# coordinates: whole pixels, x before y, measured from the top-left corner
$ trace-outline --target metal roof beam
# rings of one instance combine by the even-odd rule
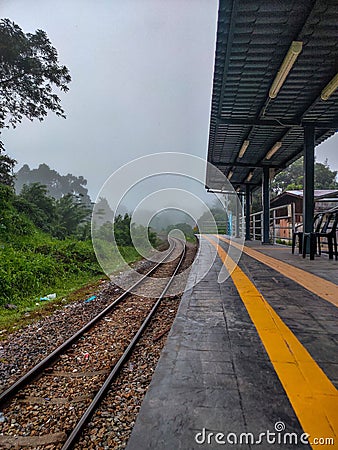
[[[235,162],[215,162],[211,161],[211,165],[212,164],[219,168],[220,167],[224,166],[225,167],[230,167],[232,166],[237,167],[241,167],[260,168],[266,167],[273,168],[279,168],[282,166],[280,165],[264,163],[255,163]]]
[[[303,120],[295,121],[284,121],[277,119],[261,119],[223,118],[219,118],[218,121],[219,125],[231,125],[254,126],[259,126],[289,128],[302,127],[307,126],[311,126],[320,129],[334,130],[338,130],[338,120],[331,122],[319,122],[301,121]]]

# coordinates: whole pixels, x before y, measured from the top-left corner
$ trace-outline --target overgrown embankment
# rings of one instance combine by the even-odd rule
[[[74,207],[73,214],[73,225],[69,225],[71,208],[64,208],[66,214],[63,217],[57,204],[55,205],[45,193],[35,201],[16,195],[11,188],[0,185],[0,330],[34,309],[40,309],[48,303],[40,300],[48,294],[56,293],[56,302],[71,291],[87,283],[92,282],[105,276],[97,262],[88,230],[90,224],[79,215],[80,207]],[[124,252],[127,262],[135,261],[140,258],[135,249],[125,248]],[[50,209],[48,217],[47,210],[47,205]],[[53,231],[60,236],[53,236]],[[76,222],[76,213],[79,217]]]

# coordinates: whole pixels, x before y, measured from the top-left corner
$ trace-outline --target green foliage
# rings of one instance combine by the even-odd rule
[[[54,87],[66,92],[71,78],[66,66],[59,65],[57,51],[52,45],[46,33],[42,30],[38,30],[34,33],[25,34],[19,26],[8,19],[1,19],[0,24],[0,116],[0,129],[9,124],[15,127],[25,115],[30,121],[36,118],[43,120],[49,109],[59,116],[65,117],[59,98],[54,91]]]
[[[116,244],[120,247],[132,247],[133,245],[131,234],[131,229],[133,236],[135,245],[140,247],[144,247],[145,243],[145,238],[148,234],[148,238],[152,246],[157,246],[157,236],[155,232],[148,227],[148,231],[144,226],[133,223],[131,223],[131,216],[127,212],[124,216],[118,215],[115,219],[113,226],[115,240]],[[109,232],[109,222],[103,225],[104,229],[103,231],[108,234]]]
[[[1,213],[1,209],[9,207],[14,197],[14,193],[12,189],[9,187],[5,185],[0,184],[0,203],[1,207],[0,211]]]
[[[303,158],[300,158],[277,175],[271,182],[271,193],[272,197],[276,196],[287,190],[303,190]],[[337,171],[331,171],[327,158],[324,163],[315,162],[314,169],[314,185],[315,189],[338,189],[338,182],[336,181]],[[262,198],[261,189],[257,189],[253,194],[252,209],[252,213],[262,211]]]
[[[97,262],[90,241],[84,242],[80,242],[72,240],[61,241],[53,240],[38,233],[35,238],[24,242],[22,246],[17,242],[15,246],[9,245],[3,245],[0,249],[1,266],[0,267],[0,305],[7,303],[16,303],[24,298],[38,296],[45,296],[49,289],[54,289],[65,281],[70,275],[79,275],[87,274],[93,276],[102,272]]]
[[[2,128],[11,126],[14,128],[25,117],[32,121],[35,117],[41,122],[50,110],[57,115],[65,118],[64,110],[62,109],[59,97],[55,94],[54,87],[66,92],[71,78],[67,67],[59,64],[57,52],[43,30],[38,30],[34,33],[25,34],[19,26],[7,18],[0,20],[0,133]],[[13,169],[16,161],[4,153],[4,145],[0,140],[0,184],[13,186],[14,182]]]
[[[276,243],[279,244],[291,246],[292,244],[293,243],[289,240],[281,239],[276,239]]]
[[[53,236],[62,239],[71,236],[81,239],[88,239],[90,235],[90,227],[89,222],[90,209],[78,200],[75,196],[68,194],[58,200],[56,200],[48,195],[46,186],[36,183],[28,185],[24,185],[20,194],[14,199],[13,203],[17,210],[29,217],[38,228],[49,233]]]
[[[277,195],[286,190],[299,190],[303,189],[303,158],[300,158],[277,175],[272,182],[271,185],[272,192]],[[315,189],[338,189],[338,184],[336,180],[337,175],[337,171],[331,171],[331,170],[327,160],[323,163],[315,162]]]
[[[18,305],[27,304],[34,307],[34,297],[44,296],[48,293],[61,290],[72,280],[77,279],[86,281],[103,273],[96,258],[90,237],[90,224],[88,220],[89,209],[70,194],[57,200],[48,196],[46,187],[36,183],[24,187],[20,195],[16,196],[12,188],[4,185],[0,185],[0,299],[0,307],[8,303],[13,303]],[[121,246],[119,250],[127,263],[141,258],[135,248],[131,245],[130,226],[135,227],[136,239],[139,233],[148,231],[143,227],[132,225],[130,217],[127,213],[124,217],[119,216],[115,228]],[[96,245],[106,258],[111,272],[118,270],[121,266],[116,247],[107,245],[107,241],[98,239]],[[98,231],[108,233],[108,223]],[[156,240],[155,233],[150,233],[151,240]]]
[[[31,221],[25,216],[21,214],[14,208],[13,203],[15,200],[15,195],[13,191],[10,187],[0,184],[0,206],[1,204],[0,213],[0,242],[5,242],[9,240],[14,239],[18,236],[24,236],[33,233],[34,227]]]
[[[35,221],[38,215],[54,215],[53,204],[50,198],[46,197],[44,187],[40,185],[36,185],[24,191],[24,198],[18,199],[9,187],[0,185],[0,201],[1,205],[0,216],[0,305],[10,302],[15,303],[23,298],[39,295],[44,295],[49,288],[54,288],[71,275],[86,274],[91,277],[102,272],[98,264],[90,241],[80,241],[68,238],[62,241],[55,239],[48,234],[38,230],[29,218],[30,215]],[[21,207],[25,206],[24,212],[18,210],[18,201]],[[40,197],[41,205],[36,201]]]
[[[315,189],[338,189],[337,175],[337,171],[331,171],[327,159],[326,159],[324,163],[315,162]]]
[[[84,232],[83,228],[85,221],[89,219],[90,210],[84,204],[77,202],[73,195],[68,194],[56,201],[55,208],[55,222],[53,225],[53,235],[59,238],[63,239],[68,236],[75,236],[79,237]]]
[[[115,219],[113,226],[115,240],[117,245],[120,246],[131,246],[132,242],[130,233],[131,221],[131,217],[127,214],[125,214],[123,218],[120,214]]]
[[[51,230],[50,224],[54,222],[58,216],[55,201],[47,196],[45,187],[38,184],[34,184],[25,188],[20,196],[16,196],[13,190],[7,186],[0,185],[0,281],[0,305],[7,303],[18,303],[23,299],[46,294],[49,289],[53,289],[64,284],[69,277],[80,276],[92,277],[102,272],[96,260],[91,241],[79,241],[75,238],[67,238],[61,241],[44,232]],[[78,210],[81,211],[81,221],[83,216],[83,206],[73,208],[72,202],[68,199],[64,200],[71,211],[75,208],[79,220]],[[71,222],[71,227],[75,226],[74,222]],[[39,230],[34,224],[39,226]]]
[[[132,262],[141,259],[141,256],[133,246],[120,246],[119,248],[114,244],[98,238],[95,238],[95,252],[99,258],[100,262],[104,268],[105,272],[111,274],[125,267],[125,263]],[[122,255],[123,260],[120,259]]]
[[[150,242],[154,247],[158,245],[159,244],[159,240],[157,234],[152,228],[148,227],[148,237]]]
[[[212,233],[227,234],[228,230],[228,216],[226,210],[222,207],[216,206],[210,208],[210,212],[205,212],[198,220],[198,227],[201,233]]]
[[[166,230],[166,231],[168,234],[171,230],[178,229],[182,231],[185,237],[188,241],[193,241],[195,240],[194,231],[192,227],[189,224],[185,223],[179,223],[177,224],[168,226]]]
[[[103,223],[98,230],[96,230],[94,234],[96,239],[100,240],[103,242],[112,243],[114,242],[113,235],[113,226],[111,222],[107,221],[108,222]]]
[[[131,216],[127,212],[124,216],[120,215],[116,216],[114,222],[108,221],[101,224],[97,229],[93,230],[93,234],[95,246],[95,251],[100,261],[104,268],[106,273],[111,273],[123,267],[120,254],[127,263],[141,258],[141,256],[135,248],[142,249],[142,255],[146,251],[150,251],[152,247],[156,247],[158,243],[157,234],[151,229],[131,222]],[[147,241],[147,237],[151,245],[150,248]],[[99,221],[95,223],[98,225]]]
[[[34,183],[28,186],[24,185],[20,195],[14,200],[14,205],[18,211],[23,213],[32,220],[35,225],[42,230],[48,232],[52,232],[52,225],[55,220],[55,200],[48,196],[46,187],[37,183]]]
[[[5,154],[2,142],[0,142],[0,186],[1,184],[13,187],[14,185],[14,179],[13,170],[16,163],[16,160]]]

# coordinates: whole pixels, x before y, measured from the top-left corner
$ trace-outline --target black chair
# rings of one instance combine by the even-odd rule
[[[335,212],[330,212],[326,214],[326,218],[320,230],[309,233],[303,233],[302,255],[304,259],[306,255],[307,238],[311,239],[310,240],[310,259],[314,260],[313,259],[318,247],[318,254],[321,255],[321,249],[322,239],[326,239],[326,242],[328,246],[329,259],[333,259],[333,254],[334,252],[336,261],[338,257],[337,246],[337,239],[336,235],[338,222],[338,211]]]
[[[338,211],[330,213],[329,222],[325,230],[321,230],[320,232],[316,233],[316,237],[318,244],[319,255],[321,255],[321,240],[322,238],[326,239],[326,242],[328,246],[329,259],[333,259],[333,254],[334,252],[336,261],[338,257],[337,248],[337,234],[336,236],[338,221]]]
[[[298,249],[300,254],[304,253],[303,252],[303,230],[301,231],[294,231],[292,235],[292,254],[294,254],[294,252],[296,244],[297,236],[298,238]],[[313,232],[319,232],[321,228],[322,223],[325,213],[322,212],[315,215],[313,221],[312,228]],[[303,226],[303,224],[299,224],[297,228],[301,226]]]

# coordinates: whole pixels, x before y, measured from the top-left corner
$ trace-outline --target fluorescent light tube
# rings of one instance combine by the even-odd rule
[[[269,92],[269,96],[272,100],[276,97],[284,82],[286,78],[293,66],[298,56],[301,52],[303,43],[302,41],[293,41],[285,57],[275,78]]]
[[[265,157],[265,159],[269,160],[281,147],[282,146],[282,142],[278,141],[273,146],[267,153]]]
[[[238,155],[239,158],[242,158],[249,145],[249,140],[244,140],[244,141]]]
[[[253,177],[254,171],[250,171],[246,179],[247,182],[250,182]]]
[[[321,95],[321,99],[325,101],[334,93],[338,86],[338,72],[333,79],[328,83],[326,87],[322,90]]]

